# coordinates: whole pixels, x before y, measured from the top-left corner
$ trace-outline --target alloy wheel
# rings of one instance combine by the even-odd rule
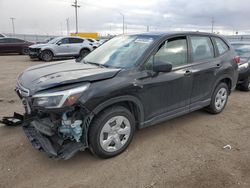
[[[221,88],[217,93],[215,99],[215,108],[219,111],[224,108],[225,104],[226,104],[227,98],[228,93],[226,88]]]

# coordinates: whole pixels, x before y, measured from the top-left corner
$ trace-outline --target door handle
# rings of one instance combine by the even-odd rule
[[[192,71],[190,70],[186,70],[186,73],[185,71],[184,76],[188,76],[192,75]]]

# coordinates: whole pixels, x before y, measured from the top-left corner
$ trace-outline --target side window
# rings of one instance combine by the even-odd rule
[[[187,42],[186,38],[175,38],[171,39],[167,40],[169,41],[164,42],[154,57],[154,63],[171,63],[173,67],[176,67],[187,64]],[[151,62],[152,64],[152,57],[150,62],[150,60],[149,59],[149,63]]]
[[[193,61],[196,62],[210,59],[214,57],[214,51],[212,43],[209,37],[197,36],[192,36],[190,37],[191,43],[192,53]]]
[[[75,38],[69,38],[69,43],[72,43],[70,44],[75,43],[83,43],[83,39]]]
[[[225,52],[229,50],[229,48],[227,44],[219,38],[214,38],[216,45],[218,49],[220,55],[225,53]]]
[[[24,41],[20,39],[10,38],[9,41],[11,43],[24,43]]]
[[[64,38],[60,40],[60,43],[63,44],[69,44],[69,38]]]
[[[7,43],[7,40],[5,39],[0,39],[0,43]]]

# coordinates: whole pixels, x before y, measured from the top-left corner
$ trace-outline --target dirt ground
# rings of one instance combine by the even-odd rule
[[[104,160],[94,157],[87,151],[79,153],[68,161],[50,159],[46,155],[35,150],[28,141],[20,127],[0,127],[0,188],[8,188],[51,187],[56,188],[60,187],[71,188],[94,187],[113,187],[118,188],[136,187],[148,188],[152,187],[197,188],[213,188],[250,187],[250,121],[249,117],[250,113],[250,93],[244,92],[236,91],[230,96],[228,104],[224,112],[218,115],[211,115],[203,111],[199,111],[169,121],[161,124],[138,131],[126,152],[112,159]],[[14,91],[16,78],[19,73],[28,67],[42,62],[36,61],[30,61],[28,57],[13,55],[11,56],[0,56],[0,117],[10,115],[15,111],[22,112],[22,106]],[[222,149],[227,144],[231,145],[232,149]]]

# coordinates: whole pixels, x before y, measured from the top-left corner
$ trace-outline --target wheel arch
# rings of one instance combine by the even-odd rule
[[[55,56],[55,54],[53,50],[54,49],[48,48],[43,48],[45,49],[41,49],[40,55],[43,51],[48,51],[52,52],[53,56]]]
[[[89,50],[87,51],[91,52],[91,49],[87,47],[84,47],[79,50],[79,55],[81,51],[84,50]]]
[[[125,107],[129,110],[131,111],[131,112],[135,117],[137,127],[140,128],[140,122],[141,124],[144,120],[144,109],[142,104],[140,101],[140,100],[133,96],[125,95],[127,96],[121,96],[113,98],[110,99],[102,103],[96,107],[93,111],[94,115],[96,115],[108,108],[115,105],[120,105]]]
[[[223,82],[227,84],[229,89],[229,94],[230,94],[233,88],[232,87],[233,82],[231,77],[227,75],[221,75],[223,76],[219,77],[219,80],[218,78],[215,84],[214,83],[213,91],[214,91],[216,87],[219,83]]]

